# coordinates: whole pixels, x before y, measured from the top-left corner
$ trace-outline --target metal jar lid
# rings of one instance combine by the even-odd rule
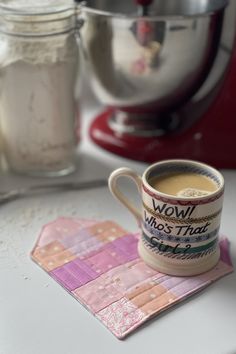
[[[24,0],[20,2],[19,0],[10,0],[0,3],[0,32],[10,35],[19,36],[45,36],[65,33],[74,30],[76,27],[76,21],[79,10],[79,8],[76,3],[72,0],[63,1],[47,0],[40,1],[40,5],[33,4],[33,0]]]

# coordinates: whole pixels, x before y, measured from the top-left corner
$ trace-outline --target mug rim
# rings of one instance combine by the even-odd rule
[[[206,200],[212,197],[216,196],[224,190],[224,184],[225,186],[224,178],[220,171],[219,171],[215,168],[205,163],[199,161],[188,159],[170,159],[166,160],[162,160],[155,163],[149,166],[144,172],[142,176],[142,181],[146,188],[147,188],[153,193],[158,195],[159,196],[167,199],[185,201],[190,201],[192,200],[197,201]],[[203,196],[193,197],[175,196],[173,195],[164,193],[159,191],[151,186],[147,179],[147,174],[156,166],[168,164],[170,164],[171,163],[180,163],[184,164],[193,165],[197,167],[201,167],[209,171],[210,171],[219,178],[220,182],[220,186],[217,190],[213,192]]]

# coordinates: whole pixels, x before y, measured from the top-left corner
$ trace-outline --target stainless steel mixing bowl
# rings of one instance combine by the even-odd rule
[[[228,2],[224,0],[154,0],[149,9],[149,16],[141,17],[137,15],[137,8],[134,0],[87,0],[82,9],[82,19],[84,23],[81,29],[81,44],[88,66],[93,88],[100,101],[107,105],[131,112],[158,112],[172,109],[182,104],[195,94],[207,77],[217,52],[221,33],[224,14],[224,10]]]
[[[153,104],[159,108],[175,104],[191,94],[197,89],[207,74],[215,53],[221,29],[223,10],[228,1],[222,0],[172,0],[154,1],[150,9],[150,17],[140,18],[135,15],[137,10],[134,0],[88,0],[82,12],[84,23],[81,32],[83,48],[88,62],[94,89],[101,101],[106,104],[117,107],[134,107]]]

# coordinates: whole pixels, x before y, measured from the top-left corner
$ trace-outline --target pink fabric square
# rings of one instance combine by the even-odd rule
[[[99,273],[103,273],[121,264],[116,257],[112,256],[106,249],[101,249],[103,250],[99,250],[95,255],[90,256],[85,260],[83,261],[87,264],[93,269],[99,271]]]
[[[79,231],[83,229],[83,228],[90,227],[96,223],[94,220],[80,219],[62,218],[58,218],[58,219],[44,226],[37,242],[37,245],[41,247],[46,245],[54,241],[62,241],[66,239],[70,236],[72,235],[76,235]]]
[[[92,252],[92,251],[99,250],[103,245],[103,243],[99,241],[96,237],[89,237],[82,241],[69,248],[70,252],[76,255],[77,257],[86,256]]]
[[[117,290],[113,285],[109,284],[105,285],[99,278],[85,285],[80,288],[73,291],[74,296],[79,299],[80,302],[84,304],[94,313],[96,313],[116,301],[122,298],[122,293]]]
[[[61,242],[65,247],[69,248],[77,245],[91,238],[90,237],[88,230],[87,232],[87,229],[83,229],[75,233],[72,233],[68,238],[68,235],[61,236]]]
[[[211,270],[207,272],[200,275],[199,274],[199,278],[206,282],[211,282],[217,279],[225,274],[229,269],[230,268],[232,268],[232,266],[230,266],[226,263],[220,260],[216,266]]]
[[[200,287],[204,286],[205,282],[200,278],[197,276],[189,278],[187,278],[169,277],[168,279],[161,283],[161,285],[165,287],[171,291],[174,295],[178,296],[178,297],[187,295],[189,293],[193,292]]]
[[[112,279],[114,285],[118,290],[122,292],[126,292],[133,288],[134,287],[139,283],[140,283],[156,274],[156,271],[144,264],[144,262],[139,259],[139,260],[128,263],[124,266],[119,267],[105,274],[106,279]]]
[[[96,224],[92,226],[88,229],[91,235],[95,236],[102,241],[110,242],[113,241],[119,237],[123,236],[123,235],[127,234],[127,232],[117,224],[112,221],[105,221]]]
[[[112,331],[118,338],[124,338],[124,333],[127,334],[133,330],[141,324],[145,319],[147,317],[146,314],[125,298],[123,298],[118,301],[114,303],[97,313],[97,317],[104,323],[106,327]]]

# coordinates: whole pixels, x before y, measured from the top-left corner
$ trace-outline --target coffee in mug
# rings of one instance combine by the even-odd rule
[[[202,273],[211,269],[217,264],[220,256],[218,239],[224,191],[224,179],[220,172],[206,164],[189,160],[165,160],[152,165],[147,169],[141,177],[129,168],[121,168],[113,172],[109,179],[109,186],[113,195],[123,203],[135,216],[141,229],[141,235],[138,246],[139,256],[151,267],[163,273],[179,276],[188,276]],[[135,182],[142,200],[142,210],[140,210],[128,200],[118,188],[117,181],[122,176],[129,177]]]
[[[206,195],[217,190],[217,184],[209,178],[200,174],[194,173],[184,172],[186,173],[171,173],[167,175],[155,177],[150,181],[150,185],[155,189],[160,192],[170,195],[177,196],[197,196]]]

